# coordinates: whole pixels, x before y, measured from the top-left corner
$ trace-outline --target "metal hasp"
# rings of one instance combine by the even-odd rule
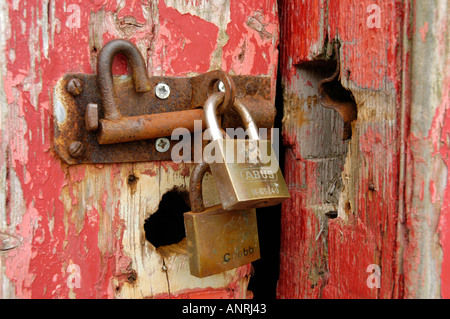
[[[342,87],[339,76],[340,74],[340,67],[339,44],[337,42],[333,47],[337,55],[337,65],[334,74],[330,77],[319,82],[318,90],[319,92],[319,101],[323,107],[333,109],[337,111],[343,119],[344,123],[343,140],[351,139],[352,132],[351,123],[357,119],[357,105],[351,92]]]
[[[271,79],[267,76],[231,76],[220,70],[213,71],[191,77],[173,77],[157,76],[149,77],[143,56],[134,44],[125,40],[113,40],[105,45],[99,53],[97,64],[97,74],[66,74],[58,81],[53,90],[54,136],[55,151],[67,164],[133,162],[165,160],[171,160],[171,149],[177,143],[171,143],[169,150],[162,152],[156,148],[156,141],[160,138],[170,138],[174,129],[183,128],[191,132],[205,129],[203,106],[207,98],[215,92],[224,92],[224,100],[218,109],[224,129],[229,128],[242,127],[240,116],[231,110],[236,96],[245,103],[259,127],[272,129],[276,113],[273,99],[271,95]],[[128,61],[132,74],[125,76],[113,76],[112,64],[117,54],[123,54]],[[202,120],[201,125],[195,125],[195,120]]]

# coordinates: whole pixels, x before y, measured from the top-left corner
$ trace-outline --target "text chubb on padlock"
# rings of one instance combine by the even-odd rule
[[[191,212],[185,213],[184,218],[190,269],[190,274],[201,278],[222,272],[248,264],[260,258],[259,241],[255,209],[241,210],[224,210],[221,205],[204,208],[202,193],[202,183],[203,177],[209,167],[207,163],[201,163],[193,169],[190,181],[190,190]]]
[[[286,184],[277,160],[276,155],[269,140],[260,140],[257,127],[251,115],[245,106],[236,97],[233,108],[241,118],[248,135],[249,139],[224,139],[217,117],[217,108],[223,101],[223,93],[214,93],[207,100],[204,107],[206,125],[210,132],[212,141],[208,146],[211,152],[205,152],[205,161],[210,164],[211,171],[214,177],[221,201],[224,209],[240,209],[272,206],[280,203],[290,197]]]

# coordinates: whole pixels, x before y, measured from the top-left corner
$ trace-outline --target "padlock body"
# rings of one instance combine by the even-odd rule
[[[264,207],[276,205],[289,198],[290,198],[289,192],[270,141],[264,140],[221,139],[211,142],[209,146],[214,151],[210,152],[214,155],[205,154],[206,160],[209,164],[214,177],[218,192],[224,209],[243,209]]]
[[[190,269],[190,273],[195,276],[201,278],[219,273],[245,265],[259,259],[260,255],[259,241],[255,209],[226,211],[222,209],[221,205],[217,205],[206,209],[205,211],[198,213],[189,212],[184,214],[184,218]]]

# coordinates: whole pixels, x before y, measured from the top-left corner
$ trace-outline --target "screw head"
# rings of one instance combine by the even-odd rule
[[[81,157],[84,153],[84,147],[82,143],[78,141],[75,141],[71,143],[69,147],[69,152],[70,156],[74,158],[78,158]]]
[[[83,89],[83,84],[81,80],[76,78],[70,79],[67,85],[67,90],[71,95],[76,96],[82,93]]]
[[[169,139],[165,138],[158,138],[155,143],[156,150],[161,153],[167,152],[168,151],[170,147],[170,143]]]
[[[257,86],[252,81],[248,81],[250,82],[247,82],[245,87],[246,91],[247,94],[252,96],[256,94],[258,90]]]
[[[158,83],[155,88],[155,92],[156,96],[160,99],[167,99],[170,95],[170,87],[165,83]]]
[[[219,81],[217,85],[219,92],[225,92],[226,88],[225,90],[225,86],[223,82],[221,81]]]

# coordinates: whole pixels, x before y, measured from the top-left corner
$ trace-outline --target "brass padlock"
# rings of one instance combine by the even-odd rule
[[[202,179],[209,167],[208,163],[202,163],[195,166],[191,174],[190,185],[191,212],[185,213],[184,218],[190,269],[190,274],[201,278],[222,272],[248,264],[260,258],[259,241],[255,209],[245,210],[234,210],[224,211],[221,205],[204,208],[202,192]]]
[[[236,97],[233,107],[241,119],[250,139],[224,139],[217,117],[217,108],[223,102],[224,94],[219,92],[211,95],[207,100],[204,107],[206,125],[210,132],[212,141],[205,150],[205,161],[210,164],[211,171],[214,177],[221,201],[224,209],[242,209],[263,207],[276,205],[289,198],[289,192],[277,160],[276,155],[269,140],[260,140],[257,127],[251,115],[245,106]]]

